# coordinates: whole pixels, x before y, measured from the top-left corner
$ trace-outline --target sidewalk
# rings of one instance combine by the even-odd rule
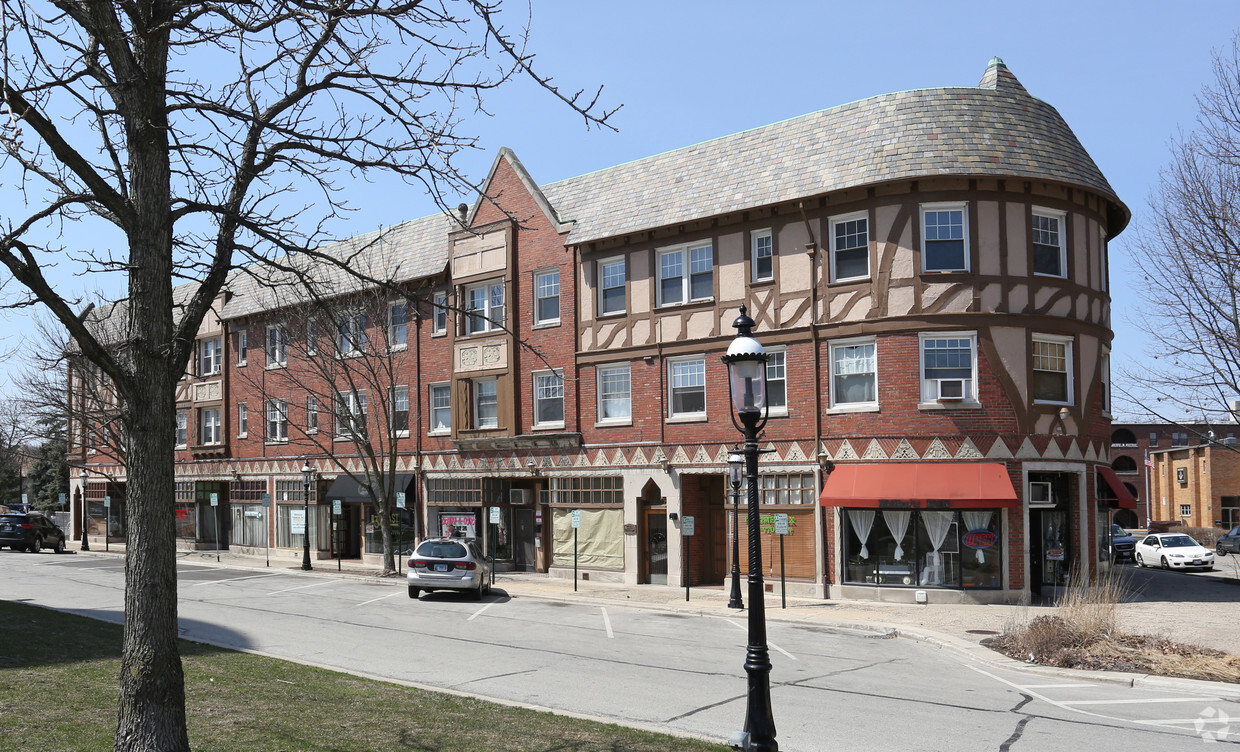
[[[916,639],[966,655],[975,660],[1054,675],[1081,674],[1073,670],[1029,665],[1004,656],[981,645],[981,640],[1054,609],[1047,607],[1012,605],[954,604],[922,605],[865,601],[838,601],[789,597],[785,609],[778,594],[766,594],[765,612],[768,622],[800,623]],[[578,581],[575,591],[572,580],[534,573],[497,572],[493,591],[512,596],[643,608],[745,620],[749,610],[728,609],[730,585],[690,588],[688,601],[684,588]],[[1150,603],[1139,601],[1120,605],[1121,628],[1134,633],[1161,634],[1182,641],[1231,651],[1240,640],[1233,603]],[[1203,684],[1211,691],[1240,699],[1240,685],[1110,672],[1087,672],[1091,678],[1127,684],[1159,684],[1175,690],[1200,691]],[[322,559],[313,561],[308,575],[384,581],[394,587],[405,587],[403,565],[400,576],[381,578],[379,569],[356,561],[338,561]],[[263,570],[268,569],[267,558],[212,551],[178,551],[178,560],[193,564]],[[300,561],[284,557],[270,559],[269,568],[300,572]],[[1229,625],[1223,633],[1202,634],[1201,623]],[[111,543],[110,555],[123,556],[125,546]],[[84,555],[109,555],[92,543],[92,550]],[[748,604],[748,585],[742,577],[742,598]],[[1202,619],[1202,609],[1212,607],[1208,618]]]

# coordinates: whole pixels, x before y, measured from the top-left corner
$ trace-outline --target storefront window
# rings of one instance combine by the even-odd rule
[[[259,504],[244,504],[233,502],[230,506],[232,518],[231,538],[230,545],[254,547],[267,547],[267,539],[266,510]]]
[[[844,554],[845,558],[844,582],[857,584],[960,588],[1001,588],[1002,537],[1000,533],[1001,513],[997,510],[892,510],[842,509]]]
[[[299,513],[305,508],[301,505],[280,504],[277,508],[277,547],[298,549],[304,546],[303,535],[291,533],[290,514],[294,512]],[[311,550],[326,550],[328,546],[328,538],[330,531],[329,519],[331,508],[327,506],[311,505],[309,518],[307,522],[311,538]]]
[[[401,556],[410,553],[416,540],[416,530],[414,522],[413,510],[409,508],[394,508],[389,516],[393,549]],[[382,531],[373,505],[366,505],[365,543],[367,554],[379,554],[383,552]]]

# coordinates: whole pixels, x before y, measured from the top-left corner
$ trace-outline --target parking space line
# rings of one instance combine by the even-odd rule
[[[1063,684],[1030,684],[1022,685],[1028,688],[1035,689],[1071,688],[1096,688],[1102,686],[1097,684],[1069,683]]]
[[[610,639],[614,639],[614,635],[607,611],[605,607],[600,607],[604,623],[607,636]]]
[[[232,578],[228,578],[220,580],[211,580],[187,584],[186,587],[193,587],[239,581],[266,578],[280,575],[280,573],[273,573],[269,574],[256,575]]]
[[[471,621],[482,614],[487,610],[493,605],[494,605],[495,601],[491,601],[475,612],[467,618],[467,621]]]
[[[797,660],[797,658],[768,639],[767,644],[770,648],[779,652],[792,660]],[[748,631],[748,627],[740,624],[730,619],[726,619],[724,620],[743,631]]]
[[[1219,702],[1222,698],[1214,697],[1189,697],[1187,698],[1164,698],[1130,699],[1090,700],[1066,701],[1059,701],[1064,705],[1091,705],[1136,704],[1206,702]]]
[[[372,603],[389,598],[399,595],[403,595],[404,592],[399,591],[397,592],[382,596],[357,604],[357,608]]]
[[[336,580],[323,580],[314,583],[282,589],[283,590],[274,591],[267,594],[269,595],[280,594],[280,593],[309,588],[337,582]]]

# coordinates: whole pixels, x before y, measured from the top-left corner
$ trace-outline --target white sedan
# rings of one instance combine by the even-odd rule
[[[1184,533],[1162,533],[1148,535],[1135,545],[1135,560],[1138,567],[1159,565],[1164,569],[1200,568],[1209,571],[1214,567],[1214,552],[1202,546],[1194,539]]]

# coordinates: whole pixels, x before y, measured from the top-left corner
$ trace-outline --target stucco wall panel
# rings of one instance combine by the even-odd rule
[[[1028,209],[1025,204],[1017,203],[1007,204],[1006,216],[1007,226],[1007,273],[1012,276],[1019,277],[1028,276],[1028,245],[1026,219]]]
[[[1027,335],[1025,329],[1013,327],[992,327],[989,332],[996,351],[1017,392],[1016,399],[1019,404],[1029,404],[1029,388],[1027,376]]]
[[[977,203],[978,250],[979,272],[985,275],[997,275],[1001,273],[1001,257],[999,219],[999,205],[992,201],[982,201]]]

